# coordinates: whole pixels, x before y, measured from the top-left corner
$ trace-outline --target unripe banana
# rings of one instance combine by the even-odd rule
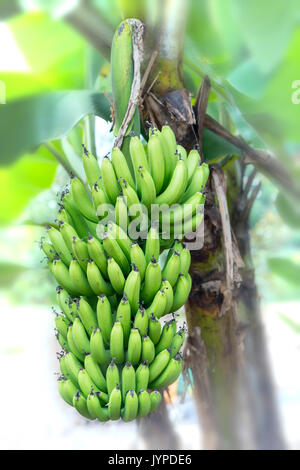
[[[146,261],[144,253],[142,249],[139,245],[139,244],[135,242],[136,243],[132,243],[131,247],[130,256],[131,264],[134,264],[138,268],[140,275],[141,283],[144,279],[145,274],[147,263],[146,265]]]
[[[80,265],[76,259],[73,259],[70,264],[69,271],[70,277],[72,282],[77,290],[80,294],[81,295],[87,296],[91,296],[93,293],[85,273],[80,266]]]
[[[76,237],[73,237],[72,244],[72,251],[81,267],[84,272],[86,271],[89,257],[89,255],[86,242],[83,241]]]
[[[113,325],[113,321],[111,307],[110,303],[108,299],[105,295],[101,294],[98,298],[97,307],[97,314],[98,324],[101,330],[104,341],[109,344],[111,332]]]
[[[122,370],[122,375],[121,379],[122,387],[122,394],[123,402],[125,402],[125,398],[128,391],[132,389],[135,390],[136,388],[136,373],[131,363],[127,361]]]
[[[116,320],[120,322],[122,326],[124,337],[124,347],[127,348],[128,344],[129,337],[131,329],[131,308],[128,300],[126,296],[127,295],[124,295],[119,304],[117,309]]]
[[[109,257],[112,257],[118,263],[124,274],[125,275],[127,276],[130,270],[129,262],[128,261],[126,256],[113,235],[107,232],[105,232],[103,236],[103,247]]]
[[[60,232],[69,251],[69,252],[73,253],[73,237],[78,238],[78,235],[76,231],[73,227],[73,226],[66,222],[60,222],[59,227]]]
[[[174,382],[175,382],[181,373],[182,369],[182,361],[180,355],[178,354],[175,358],[171,358],[170,361],[167,366],[157,379],[150,383],[150,388],[163,388],[167,387]]]
[[[128,276],[125,282],[124,289],[124,293],[126,296],[130,304],[132,315],[135,315],[139,307],[139,303],[140,287],[141,283],[140,276],[138,269],[135,265],[133,265],[132,270]]]
[[[75,343],[73,338],[72,331],[73,326],[69,326],[68,331],[67,338],[67,342],[70,350],[79,361],[84,362],[84,355],[77,347]]]
[[[89,376],[98,388],[101,391],[105,393],[107,392],[107,386],[105,378],[102,373],[101,369],[100,368],[95,360],[91,354],[85,356],[84,365],[85,368]]]
[[[70,325],[70,321],[63,315],[57,315],[55,319],[55,322],[56,328],[61,335],[66,339],[67,339],[68,326]]]
[[[40,248],[41,247],[49,261],[53,261],[57,254],[52,244],[48,243],[43,240],[41,240]]]
[[[108,279],[107,266],[107,258],[105,254],[104,250],[100,241],[93,237],[89,236],[88,239],[87,244],[89,256],[89,259],[92,259],[98,267],[100,269],[101,273],[104,278]]]
[[[171,320],[171,321],[166,322],[162,330],[160,341],[158,343],[155,348],[155,351],[156,355],[158,354],[165,349],[169,348],[173,339],[173,337],[176,332],[176,324],[175,320]]]
[[[176,152],[179,159],[180,157],[185,163],[187,160],[187,153],[185,149],[185,148],[180,145],[177,145],[176,148],[175,154]]]
[[[169,281],[163,278],[162,280],[161,289],[165,292],[166,296],[166,306],[163,315],[170,313],[173,305],[174,297],[173,293],[173,289]]]
[[[92,420],[96,419],[94,417],[94,416],[89,413],[87,406],[87,401],[83,395],[82,395],[78,390],[73,399],[73,405],[79,413],[80,414],[87,419]]]
[[[138,409],[138,398],[136,392],[133,390],[129,390],[126,395],[125,400],[124,407],[121,412],[122,419],[126,422],[132,421],[133,420],[137,417]]]
[[[137,208],[140,204],[140,201],[137,192],[129,185],[125,179],[121,178],[119,181],[119,183],[121,187],[123,196],[124,196],[129,213],[130,211],[131,206],[137,206]]]
[[[137,182],[140,189],[140,196],[142,204],[147,208],[150,217],[151,211],[151,205],[154,204],[156,196],[156,191],[154,182],[151,175],[148,170],[141,166],[138,170],[137,177]]]
[[[69,223],[72,222],[70,217],[64,207],[61,205],[59,209],[58,215],[56,220],[58,224],[58,226],[62,223],[67,222],[65,223]]]
[[[89,260],[87,266],[87,279],[90,287],[95,295],[99,295],[104,294],[108,296],[113,295],[114,291],[113,288],[110,283],[106,282],[102,275],[100,270],[96,264],[93,260]]]
[[[129,224],[129,219],[126,201],[125,196],[121,195],[117,197],[115,207],[115,218],[117,225],[123,229],[125,231],[127,231]]]
[[[114,223],[110,221],[107,225],[107,232],[113,236],[116,240],[127,258],[128,261],[130,261],[131,243],[131,241],[126,232],[120,227]]]
[[[126,180],[131,187],[135,189],[135,184],[129,168],[125,157],[123,153],[120,149],[116,147],[112,149],[112,163],[116,174],[118,179],[122,178]]]
[[[108,394],[110,396],[113,389],[120,385],[120,380],[119,371],[117,365],[112,361],[109,365],[106,372],[106,379]]]
[[[151,227],[148,233],[146,241],[145,250],[145,257],[147,265],[148,265],[151,259],[154,258],[158,260],[159,259],[160,251],[160,242],[158,232],[156,228],[155,227]]]
[[[72,195],[77,208],[84,217],[89,220],[93,222],[98,223],[98,219],[96,215],[94,206],[90,199],[82,182],[76,177],[72,177],[71,181]]]
[[[151,406],[150,411],[151,413],[157,409],[161,402],[162,398],[160,392],[155,390],[156,391],[152,391],[150,395]]]
[[[87,407],[90,415],[93,416],[102,422],[105,422],[109,420],[109,416],[108,409],[107,407],[102,407],[98,396],[100,394],[91,392],[88,397],[87,400]]]
[[[146,334],[148,330],[148,317],[147,313],[143,307],[141,305],[138,310],[134,319],[134,328],[138,329],[141,336],[147,335]]]
[[[91,336],[90,343],[91,354],[93,358],[98,364],[103,365],[108,364],[111,359],[111,356],[110,351],[105,349],[103,337],[101,332],[99,328],[96,328],[93,332]]]
[[[123,293],[124,289],[125,282],[125,278],[122,271],[120,267],[117,263],[113,258],[108,258],[108,276],[110,281],[113,288],[119,295]]]
[[[188,274],[191,262],[191,255],[189,250],[185,248],[180,252],[180,273],[184,275],[185,276]]]
[[[107,156],[103,158],[101,166],[102,179],[106,194],[107,194],[112,204],[115,204],[116,200],[120,193],[120,188],[118,184],[117,178],[112,164],[109,158]]]
[[[89,230],[87,225],[86,220],[82,215],[77,208],[72,196],[71,193],[65,193],[63,196],[63,203],[65,206],[66,211],[67,209],[68,216],[70,216],[74,225],[74,229],[75,229],[79,237],[82,238],[86,237],[87,234]]]
[[[66,365],[66,358],[64,353],[61,353],[60,357],[59,358],[59,362],[60,370],[62,374],[65,378],[70,379],[70,378],[67,366]]]
[[[140,418],[146,416],[150,413],[151,407],[151,401],[149,393],[148,394],[147,390],[141,390],[138,395],[138,413],[137,417]]]
[[[96,157],[87,151],[87,150],[84,146],[84,151],[82,157],[83,165],[87,180],[90,187],[92,190],[93,185],[101,178],[101,171]]]
[[[172,312],[176,311],[184,305],[188,298],[190,292],[191,286],[191,278],[189,274],[185,276],[180,274],[176,285],[174,289],[174,299],[172,308]]]
[[[148,318],[149,317],[153,314],[159,319],[160,318],[164,315],[165,309],[166,311],[167,299],[166,294],[164,290],[160,289],[156,294],[151,304],[147,309]]]
[[[156,194],[160,194],[162,188],[164,183],[165,171],[165,165],[164,156],[159,136],[152,133],[151,134],[148,141],[148,149],[150,170],[155,186],[156,190]]]
[[[167,280],[168,280],[171,286],[173,287],[176,283],[178,279],[178,277],[180,273],[180,266],[181,264],[180,259],[180,255],[177,251],[173,251],[172,255],[168,261],[167,262],[162,272],[162,277]]]
[[[148,163],[147,158],[144,147],[142,143],[138,137],[132,137],[130,140],[130,154],[132,163],[134,170],[135,179],[138,191],[139,195],[140,194],[141,188],[141,183],[138,178],[138,171],[140,167],[143,167],[148,170]]]
[[[122,326],[120,322],[116,321],[113,326],[110,337],[110,349],[112,357],[112,359],[117,363],[115,364],[120,364],[125,361],[124,360],[124,336]]]
[[[58,230],[53,227],[49,227],[48,230],[48,235],[53,246],[55,251],[66,266],[69,266],[72,259],[71,255],[65,242],[62,235]]]
[[[52,267],[51,271],[52,273],[59,285],[63,287],[69,294],[74,295],[78,295],[79,291],[78,290],[74,284],[70,276],[68,268],[65,265],[60,259],[57,258],[56,257],[52,263]]]
[[[116,386],[112,391],[109,398],[108,409],[109,415],[111,420],[117,420],[120,418],[121,414],[122,397],[121,392],[119,386]]]
[[[84,327],[79,318],[77,316],[74,321],[72,328],[72,336],[77,349],[84,355],[85,354],[90,352],[90,343]]]
[[[142,344],[141,341],[141,337],[137,328],[132,328],[131,331],[129,338],[128,345],[127,356],[127,360],[134,366],[136,366],[139,362],[141,355]]]
[[[155,295],[159,289],[161,285],[162,277],[162,273],[159,265],[156,259],[152,258],[146,269],[145,276],[144,284],[141,295],[142,300],[144,301],[146,305],[149,305],[152,301]]]
[[[180,203],[183,204],[188,200],[197,192],[202,192],[204,188],[203,184],[204,178],[204,167],[201,165],[196,168],[187,188],[180,200]]]
[[[85,299],[81,297],[82,298],[76,299],[76,301],[78,313],[82,323],[83,324],[88,335],[90,337],[93,331],[98,325],[97,321],[97,317],[94,311],[90,305]]]
[[[75,390],[74,395],[71,397],[69,393],[69,391],[67,387],[67,379],[64,377],[60,377],[58,380],[58,390],[60,395],[66,403],[67,403],[72,406],[73,406],[73,397],[76,393],[76,387]]]
[[[143,362],[147,361],[149,365],[150,364],[152,363],[155,357],[155,346],[149,336],[143,336],[142,341],[142,354],[141,358]]]
[[[161,326],[160,322],[152,313],[149,319],[148,334],[155,346],[158,342],[159,342],[161,334]]]
[[[176,146],[174,150],[174,147],[172,145],[171,140],[167,134],[169,130],[162,132],[156,132],[159,137],[161,145],[162,151],[163,149],[164,160],[165,174],[163,188],[164,189],[167,187],[170,181],[172,174],[174,170],[174,164],[173,155],[176,150]],[[163,126],[167,128],[169,126]]]
[[[185,330],[182,328],[175,334],[172,340],[170,347],[171,352],[171,356],[172,358],[176,356],[183,344],[185,339]]]
[[[147,390],[149,381],[149,366],[147,360],[146,362],[142,362],[138,367],[136,371],[136,385],[135,389],[138,394],[142,389]]]
[[[106,212],[106,211],[109,207],[110,201],[103,188],[97,184],[92,185],[91,193],[94,207],[96,213],[100,220],[105,216]]]
[[[199,152],[196,150],[191,150],[189,153],[186,164],[187,165],[188,173],[188,178],[187,187],[190,184],[197,167],[199,166],[201,159]]]
[[[64,363],[67,370],[67,374],[66,376],[71,380],[75,387],[79,388],[78,377],[79,370],[83,367],[81,363],[75,355],[71,352],[69,352],[64,356],[65,358]]]
[[[167,204],[170,206],[178,202],[183,195],[185,191],[187,183],[187,168],[183,160],[178,160],[173,174],[171,178],[170,182],[163,193],[158,196],[155,201],[156,204]]]
[[[150,366],[149,367],[149,382],[152,383],[155,379],[159,377],[168,364],[170,360],[170,356],[171,356],[170,350],[165,349],[158,354],[156,356],[154,360]]]

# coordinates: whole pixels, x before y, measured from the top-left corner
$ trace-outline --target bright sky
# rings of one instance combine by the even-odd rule
[[[11,32],[8,26],[0,22],[0,44],[2,45],[0,55],[0,71],[28,71],[29,67]]]

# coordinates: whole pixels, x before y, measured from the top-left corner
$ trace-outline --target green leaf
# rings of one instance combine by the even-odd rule
[[[215,134],[209,130],[204,129],[203,138],[203,150],[205,161],[212,163],[226,156],[231,155],[241,155],[241,150],[236,147]]]
[[[267,260],[269,268],[273,274],[278,276],[290,284],[294,285],[299,287],[300,281],[300,264],[294,262],[288,258],[271,257]]]
[[[49,93],[25,98],[8,103],[0,108],[0,140],[1,144],[0,155],[0,165],[11,164],[16,158],[40,145],[44,142],[59,139],[68,133],[78,121],[86,115],[94,113],[109,121],[110,113],[109,103],[103,94],[93,92],[85,90],[79,91],[65,91]]]
[[[35,196],[43,190],[51,185],[54,177],[57,165],[55,160],[49,155],[45,158],[41,148],[36,154],[22,156],[20,160],[10,167],[4,168],[0,168],[0,200],[2,201],[0,215],[0,225],[7,224],[19,216],[24,208],[31,198]]]
[[[276,200],[275,204],[279,214],[284,222],[289,226],[296,229],[300,229],[300,213],[299,202],[294,199],[289,198],[285,195],[283,193],[279,193]]]

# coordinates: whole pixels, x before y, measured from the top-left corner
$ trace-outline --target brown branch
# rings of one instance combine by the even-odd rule
[[[254,149],[241,139],[233,135],[215,120],[213,118],[206,114],[204,122],[204,127],[232,144],[244,152],[245,162],[253,164],[260,171],[270,178],[273,179],[296,197],[300,197],[300,189],[294,182],[286,171],[281,165],[277,159],[272,156],[269,152],[262,150],[258,150]]]
[[[261,188],[262,183],[260,181],[255,188],[254,188],[250,197],[247,203],[243,216],[244,219],[247,220],[250,214],[250,212],[252,208],[258,194]]]
[[[211,85],[208,76],[205,76],[202,82],[197,95],[195,108],[196,108],[197,123],[198,129],[198,139],[200,154],[203,161],[203,152],[202,147],[203,147],[202,143],[204,127],[204,123],[206,112]]]

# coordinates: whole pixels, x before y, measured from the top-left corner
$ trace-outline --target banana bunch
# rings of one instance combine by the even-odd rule
[[[175,238],[176,226],[182,219],[185,206],[192,206],[189,211],[190,232],[196,228],[203,215],[195,213],[196,207],[203,199],[202,189],[208,177],[207,165],[199,165],[199,153],[192,150],[187,158],[185,149],[179,147],[170,128],[166,125],[161,132],[153,130],[146,149],[138,138],[131,136],[130,145],[133,173],[129,168],[122,152],[114,147],[111,158],[105,157],[100,168],[95,157],[85,150],[83,160],[87,184],[72,176],[69,190],[64,191],[59,206],[56,226],[48,226],[48,241],[42,239],[41,246],[48,260],[48,266],[57,283],[57,301],[60,311],[55,320],[58,341],[63,349],[60,359],[61,376],[58,383],[59,394],[84,417],[102,421],[122,419],[128,421],[145,416],[155,410],[161,400],[160,390],[174,382],[181,373],[182,363],[180,352],[185,336],[184,329],[177,330],[175,319],[162,324],[162,317],[179,309],[187,300],[191,287],[189,271],[191,259],[190,252]],[[163,232],[163,214],[159,215],[153,226],[148,214],[143,222],[130,210],[133,206],[151,208],[152,204],[164,205],[164,213],[169,212],[172,230],[168,240],[169,251],[164,266],[160,266],[160,255],[166,248]],[[144,238],[131,236],[129,229],[131,221],[147,234]],[[169,211],[168,206],[180,201],[173,212]]]

